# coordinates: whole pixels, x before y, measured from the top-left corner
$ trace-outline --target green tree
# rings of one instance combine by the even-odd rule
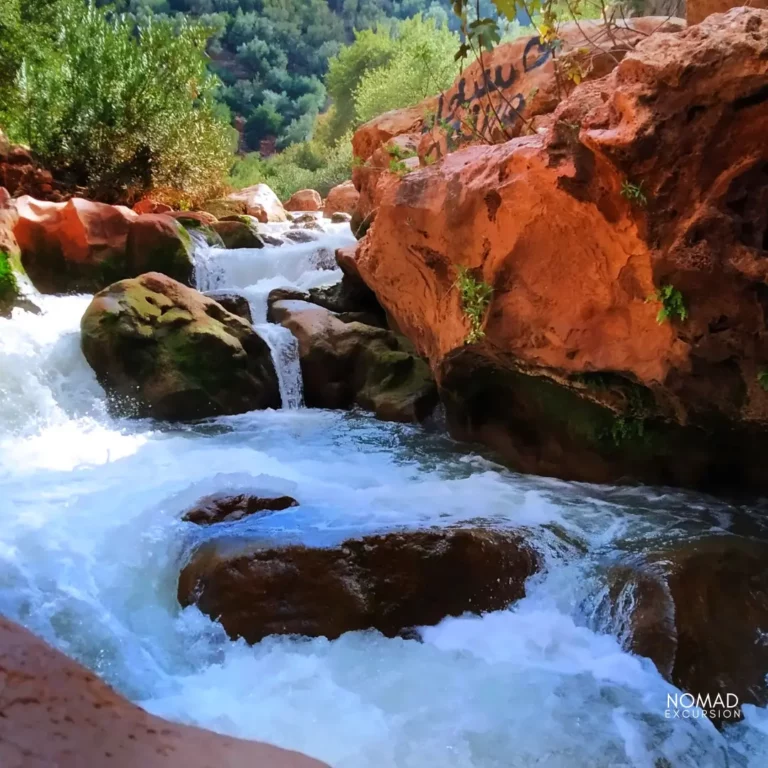
[[[458,36],[445,26],[437,26],[433,19],[424,19],[419,15],[401,22],[394,27],[395,49],[389,61],[383,66],[367,69],[363,74],[354,92],[356,122],[365,122],[389,110],[411,106],[429,96],[450,87],[459,71],[455,61],[455,53],[460,43]]]

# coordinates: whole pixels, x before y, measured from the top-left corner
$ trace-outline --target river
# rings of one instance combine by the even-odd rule
[[[316,242],[238,252],[199,250],[197,280],[202,288],[238,290],[250,299],[255,321],[274,351],[286,408],[187,424],[115,419],[108,413],[104,394],[79,350],[79,321],[91,297],[34,297],[44,311],[38,316],[17,310],[12,319],[0,321],[0,610],[83,663],[144,708],[168,718],[303,751],[338,768],[520,768],[765,766],[768,762],[768,710],[744,705],[745,721],[719,732],[705,719],[667,719],[667,694],[676,692],[648,660],[626,653],[595,611],[606,561],[615,551],[726,530],[756,512],[705,497],[662,489],[598,487],[519,475],[434,430],[377,421],[368,414],[302,409],[295,341],[280,328],[265,328],[267,292],[278,286],[313,287],[340,278],[327,254],[351,239],[347,226],[337,225]],[[301,505],[248,523],[250,533],[274,540],[329,544],[364,532],[478,521],[522,529],[543,555],[547,568],[529,581],[526,597],[509,610],[478,617],[451,618],[423,631],[423,641],[384,638],[376,633],[350,633],[337,640],[270,638],[253,647],[227,639],[221,628],[193,607],[182,610],[175,599],[181,562],[200,532],[180,517],[200,496],[228,489],[290,494]]]

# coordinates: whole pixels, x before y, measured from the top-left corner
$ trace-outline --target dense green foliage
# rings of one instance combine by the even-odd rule
[[[234,186],[246,186],[261,182],[268,183],[283,200],[298,189],[311,187],[325,194],[330,187],[350,177],[352,159],[350,131],[357,125],[387,110],[409,106],[450,85],[457,71],[453,56],[460,39],[442,23],[418,15],[412,19],[389,22],[357,34],[353,43],[345,47],[331,60],[327,81],[332,107],[327,113],[314,120],[312,140],[295,143],[280,154],[264,160],[255,152],[235,164],[231,179]]]
[[[355,32],[387,24],[388,20],[409,18],[420,13],[445,23],[450,17],[455,29],[460,22],[449,14],[450,0],[97,0],[102,5],[111,5],[137,19],[164,17],[198,19],[212,31],[209,46],[213,70],[225,84],[219,95],[233,113],[246,121],[245,133],[246,149],[258,149],[261,139],[277,137],[279,148],[311,138],[314,118],[327,107],[327,95],[323,82],[330,60],[355,39]]]
[[[0,89],[0,121],[11,139],[29,144],[49,167],[96,192],[106,189],[119,198],[152,187],[172,187],[184,191],[191,197],[202,196],[222,180],[230,164],[233,147],[232,132],[214,99],[216,80],[208,71],[205,53],[207,31],[184,21],[153,20],[136,26],[132,20],[110,14],[81,0],[5,0],[7,13],[0,31],[0,50],[4,63]]]
[[[0,250],[0,316],[8,315],[18,294],[18,284],[11,263],[10,257],[2,250]]]

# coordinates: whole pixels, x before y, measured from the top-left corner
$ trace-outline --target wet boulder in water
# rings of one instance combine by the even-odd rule
[[[765,640],[768,630],[768,543],[724,534],[684,544],[674,549],[649,555],[633,563],[616,567],[611,573],[609,586],[600,609],[604,623],[621,637],[627,649],[651,659],[663,675],[682,690],[698,696],[736,694],[741,704],[768,705],[768,687],[765,676],[768,669],[768,644]],[[724,722],[727,718],[715,717],[716,721]]]
[[[268,547],[220,537],[202,544],[181,572],[177,596],[182,606],[196,604],[202,612],[219,620],[231,638],[242,637],[252,644],[271,634],[293,634],[335,638],[348,631],[374,629],[392,638],[415,626],[436,624],[447,616],[502,610],[525,595],[525,580],[537,570],[538,559],[515,532],[470,528],[389,533],[348,540],[337,546],[322,549],[302,546]]]
[[[283,233],[283,237],[295,243],[306,243],[315,241],[319,239],[317,234],[305,228],[299,229],[292,229]]]
[[[216,222],[210,226],[220,237],[225,247],[229,249],[247,248],[251,249],[264,247],[264,241],[257,229],[250,222],[251,217],[243,217],[238,220],[229,220]]]
[[[247,322],[200,293],[158,273],[149,273],[134,279],[121,281],[95,295],[81,322],[82,350],[117,410],[164,419],[193,419],[280,406],[278,382],[268,346]]]
[[[290,212],[301,211],[319,211],[322,207],[322,199],[320,195],[316,190],[310,189],[303,189],[294,193],[284,205],[285,210]]]
[[[193,508],[189,510],[183,515],[182,520],[204,526],[212,525],[218,523],[230,523],[257,514],[283,510],[291,507],[298,506],[298,502],[290,496],[268,497],[257,496],[249,494],[239,494],[233,495],[219,494],[206,497],[197,502]]]
[[[218,290],[204,292],[203,295],[213,300],[219,304],[229,312],[242,318],[250,324],[253,324],[252,314],[250,304],[247,298],[240,294]]]
[[[309,302],[292,300],[275,301],[269,308],[269,319],[289,329],[298,340],[300,362],[304,386],[304,397],[308,407],[333,408],[349,408],[356,405],[374,412],[377,417],[386,420],[409,422],[422,421],[431,414],[437,402],[437,391],[428,366],[409,346],[407,342],[390,331],[358,322],[345,323],[332,312]]]
[[[236,739],[194,727],[174,723],[150,714],[118,694],[87,669],[45,643],[20,626],[0,616],[0,763],[5,768],[74,768],[110,766],[114,768],[250,768],[265,766],[272,768],[324,768],[324,764],[295,752],[254,741]]]

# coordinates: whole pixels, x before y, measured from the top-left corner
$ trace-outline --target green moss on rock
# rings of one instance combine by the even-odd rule
[[[15,275],[10,256],[5,252],[0,250],[0,316],[8,316],[19,294],[18,282]]]

